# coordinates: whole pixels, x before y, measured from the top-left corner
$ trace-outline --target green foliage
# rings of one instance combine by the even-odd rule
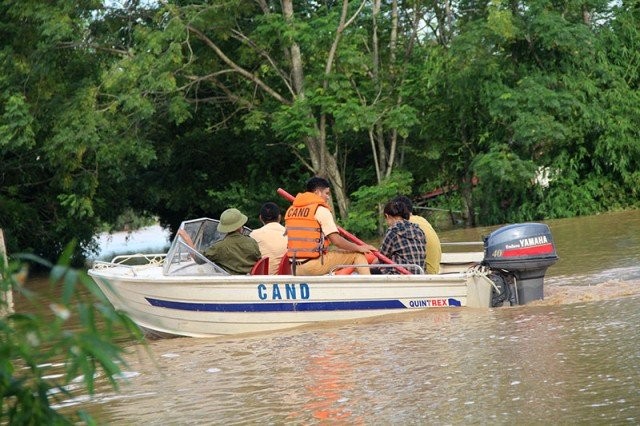
[[[136,127],[122,120],[122,110],[105,107],[100,90],[100,77],[104,68],[115,59],[94,46],[100,41],[89,34],[89,22],[103,6],[101,1],[68,2],[6,1],[0,4],[0,12],[4,18],[0,31],[5,48],[1,51],[2,77],[0,81],[0,206],[0,226],[5,230],[9,252],[29,251],[49,259],[56,259],[64,248],[62,242],[76,237],[79,242],[73,257],[75,263],[80,265],[83,249],[90,246],[96,229],[106,216],[116,215],[127,206],[125,191],[116,194],[113,188],[120,185],[125,176],[136,174],[139,166],[147,164],[154,155],[137,137]],[[119,48],[113,37],[109,49]]]
[[[125,365],[123,357],[125,351],[116,343],[124,337],[138,340],[142,338],[140,331],[124,314],[115,312],[91,278],[84,272],[71,268],[70,263],[73,246],[68,245],[56,266],[42,259],[31,255],[22,256],[22,260],[29,260],[49,268],[51,286],[61,287],[59,300],[52,299],[43,304],[37,294],[23,288],[26,264],[18,260],[12,260],[6,267],[0,262],[0,290],[5,291],[11,289],[29,302],[29,306],[0,319],[1,358],[0,367],[0,417],[9,424],[75,424],[80,421],[86,424],[96,424],[83,410],[70,414],[64,414],[53,407],[70,396],[70,384],[79,382],[84,384],[86,394],[93,395],[97,378],[103,375],[114,389],[118,388],[117,376]],[[53,374],[53,365],[63,365],[62,374]],[[4,310],[7,306],[4,300],[0,309]]]
[[[388,178],[384,179],[380,185],[370,186],[362,186],[356,191],[352,193],[353,201],[348,217],[344,222],[345,227],[351,231],[362,236],[367,237],[381,234],[381,207],[392,198],[398,195],[404,195],[411,194],[411,187],[414,180],[408,171],[397,170]]]
[[[518,30],[517,26],[514,22],[514,16],[508,8],[510,4],[503,4],[503,2],[499,0],[495,0],[490,2],[489,3],[488,8],[487,27],[497,35],[507,40],[513,39],[516,35]]]
[[[35,143],[34,137],[33,118],[30,114],[28,104],[22,95],[18,94],[8,95],[8,98],[5,102],[3,114],[0,121],[0,147],[32,147]]]
[[[10,251],[26,250],[54,260],[71,236],[79,240],[74,260],[90,247],[96,230],[131,210],[160,217],[161,223],[174,227],[185,218],[217,215],[231,204],[254,213],[262,202],[274,199],[276,187],[296,188],[312,173],[325,173],[334,164],[344,179],[345,195],[355,191],[349,225],[368,233],[376,231],[376,206],[386,198],[389,182],[374,190],[378,179],[397,167],[407,171],[414,179],[412,194],[445,186],[457,187],[459,191],[431,202],[464,210],[484,224],[585,214],[637,205],[640,162],[640,35],[636,5],[595,0],[589,3],[530,0],[518,5],[500,0],[462,0],[451,4],[454,20],[435,2],[398,2],[397,33],[388,1],[376,16],[370,2],[348,2],[350,25],[344,29],[329,67],[327,63],[337,32],[341,9],[336,2],[294,2],[294,20],[285,20],[280,2],[244,0],[157,2],[125,2],[119,7],[97,0],[69,1],[7,0],[1,3],[0,96],[0,224],[5,230]],[[295,43],[303,58],[301,81],[294,81],[291,48]],[[552,170],[548,187],[534,183],[539,170]],[[428,25],[414,32],[412,16],[432,16]],[[379,50],[374,62],[374,21]],[[471,178],[479,178],[479,185],[471,191]]]
[[[479,185],[465,201],[483,223],[488,224],[586,214],[634,205],[633,189],[628,185],[640,161],[637,126],[640,118],[630,105],[637,102],[637,92],[628,83],[629,70],[613,52],[634,63],[638,62],[625,46],[637,43],[637,31],[622,30],[621,21],[602,19],[598,29],[585,24],[584,4],[551,4],[545,1],[530,1],[524,9],[515,9],[496,1],[475,4],[475,10],[461,20],[460,34],[455,35],[448,50],[432,50],[431,62],[425,65],[426,73],[415,77],[416,91],[423,96],[412,99],[412,105],[423,112],[421,133],[416,138],[432,155],[417,153],[417,157],[426,161],[407,162],[418,183],[428,179],[464,187],[473,175],[479,178]],[[548,188],[536,182],[537,173],[542,170],[553,170]],[[590,5],[593,15],[610,12],[610,4],[597,2]]]
[[[472,165],[475,175],[482,184],[476,190],[476,196],[480,200],[479,205],[480,209],[479,214],[482,218],[492,218],[503,219],[503,222],[508,222],[504,216],[504,210],[512,203],[525,203],[530,197],[530,191],[536,176],[536,164],[529,160],[519,158],[512,150],[504,147],[493,147],[490,152],[477,155]],[[541,217],[522,217],[519,221],[525,220],[542,219]],[[490,198],[492,202],[482,202],[485,198]],[[491,194],[490,197],[485,197],[485,194]]]
[[[271,125],[276,134],[287,141],[297,141],[315,135],[316,133],[314,120],[308,103],[302,100],[297,100],[292,106],[281,106],[278,111],[274,112],[272,115],[273,120]]]

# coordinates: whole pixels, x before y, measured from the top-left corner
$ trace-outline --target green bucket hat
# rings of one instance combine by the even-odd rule
[[[222,233],[227,233],[236,230],[242,226],[246,223],[248,219],[246,215],[242,214],[238,209],[232,208],[226,210],[221,214],[219,224],[217,230]]]

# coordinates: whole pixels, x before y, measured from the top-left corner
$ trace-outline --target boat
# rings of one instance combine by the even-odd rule
[[[541,224],[521,224],[508,226],[496,231],[484,241],[484,252],[443,253],[442,274],[425,274],[419,265],[385,264],[381,266],[414,272],[409,274],[385,274],[371,275],[341,274],[339,267],[322,276],[298,276],[293,274],[288,259],[284,257],[277,275],[266,275],[267,259],[262,258],[248,275],[231,275],[200,253],[224,235],[217,231],[218,220],[201,218],[183,222],[181,226],[192,240],[190,245],[178,235],[173,241],[167,253],[120,255],[107,262],[97,260],[88,272],[114,307],[126,313],[144,331],[161,336],[213,337],[217,336],[267,332],[332,321],[356,320],[433,308],[488,308],[502,304],[523,304],[533,299],[542,298],[542,280],[547,267],[558,259],[548,226]]]

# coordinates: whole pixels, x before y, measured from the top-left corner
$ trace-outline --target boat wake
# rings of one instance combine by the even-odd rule
[[[544,300],[536,301],[529,303],[530,306],[547,306],[568,304],[616,299],[621,298],[640,295],[640,279],[626,281],[616,280],[611,280],[597,284],[591,285],[545,285],[545,291]]]

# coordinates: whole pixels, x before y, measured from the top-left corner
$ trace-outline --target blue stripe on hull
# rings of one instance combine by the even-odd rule
[[[146,298],[149,303],[154,306],[180,310],[191,311],[232,312],[283,312],[306,311],[329,311],[352,310],[395,309],[405,309],[406,307],[403,303],[398,300],[354,301],[319,302],[267,303],[192,303]]]
[[[364,310],[408,309],[400,300],[351,301],[319,302],[293,302],[271,303],[267,302],[261,303],[192,303],[146,298],[147,301],[153,306],[186,311],[221,312],[283,312],[306,311],[341,311]],[[448,306],[459,306],[462,304],[457,300],[449,297],[448,302]]]

